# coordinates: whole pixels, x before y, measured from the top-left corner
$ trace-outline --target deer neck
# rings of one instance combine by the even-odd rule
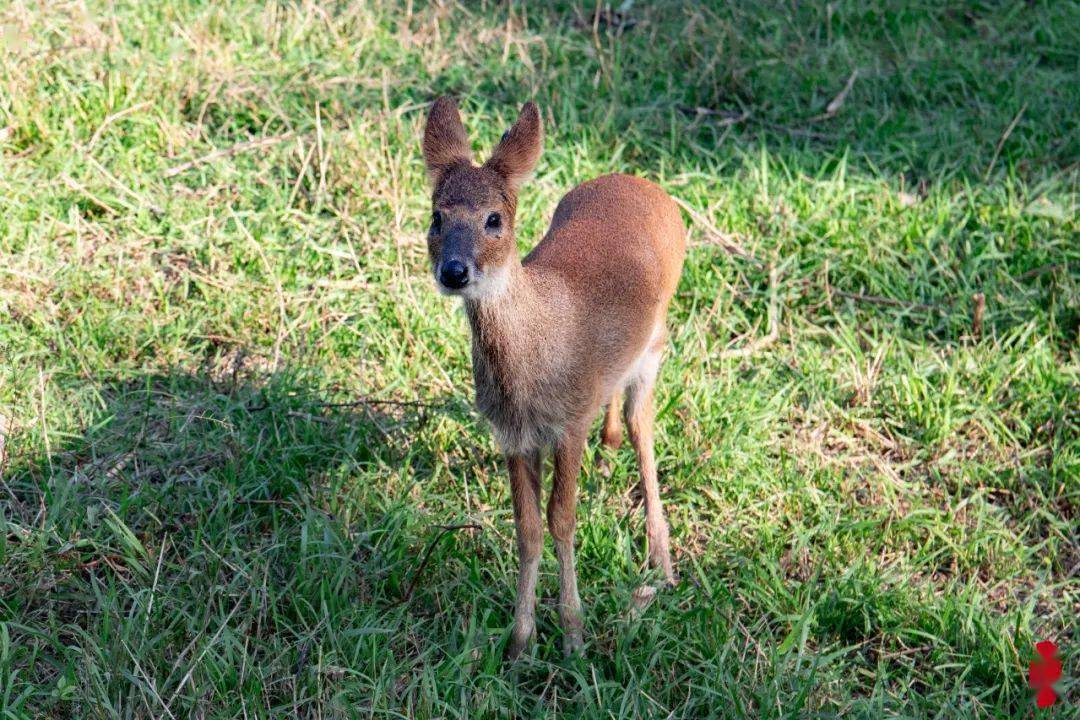
[[[515,257],[510,264],[505,285],[500,292],[481,298],[466,299],[465,307],[472,332],[474,370],[484,370],[476,375],[496,383],[502,394],[513,396],[527,391],[531,378],[536,377],[549,362],[553,351],[559,344],[558,331],[559,325],[553,316],[552,306],[537,286],[537,279],[523,267],[519,259]]]

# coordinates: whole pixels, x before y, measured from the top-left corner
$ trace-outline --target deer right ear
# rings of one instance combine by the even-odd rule
[[[442,96],[435,101],[428,116],[423,139],[423,153],[427,172],[432,185],[437,185],[447,170],[462,162],[471,163],[471,155],[468,138],[455,102],[449,96]]]

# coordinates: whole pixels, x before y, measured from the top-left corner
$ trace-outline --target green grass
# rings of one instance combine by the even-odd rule
[[[1057,639],[1076,677],[1080,481],[1080,243],[1076,215],[1080,128],[1080,6],[1073,2],[634,3],[624,15],[566,4],[377,2],[91,2],[0,3],[0,717],[821,717],[1032,717],[1026,673],[1035,640]],[[659,389],[658,458],[681,583],[635,620],[624,611],[643,574],[643,529],[630,448],[618,451],[610,481],[587,469],[579,508],[579,567],[588,642],[584,659],[562,660],[554,605],[555,567],[549,545],[542,568],[538,647],[516,668],[502,663],[517,571],[508,488],[491,434],[472,411],[467,329],[460,310],[433,290],[422,241],[429,203],[418,146],[426,102],[444,91],[459,97],[478,148],[489,149],[528,97],[539,101],[547,123],[546,152],[519,208],[522,250],[541,234],[559,197],[580,180],[621,170],[652,177],[759,261],[728,254],[716,233],[695,221]],[[772,307],[777,337],[743,359],[724,352],[766,336]],[[443,536],[422,568],[419,558],[443,524],[478,524]],[[1066,680],[1055,718],[1075,710],[1076,689]],[[972,325],[975,294],[986,297],[981,333]],[[273,144],[210,156],[263,137]],[[856,69],[849,94],[827,111]]]

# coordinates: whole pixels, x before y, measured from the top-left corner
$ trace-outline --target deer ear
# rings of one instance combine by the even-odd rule
[[[446,171],[456,164],[463,162],[471,162],[471,154],[468,138],[455,102],[449,96],[442,96],[435,101],[430,111],[425,128],[423,142],[423,153],[427,172],[432,185],[437,185]]]
[[[530,101],[523,106],[513,127],[505,133],[486,165],[504,177],[515,189],[525,181],[533,171],[542,151],[543,139],[542,121],[537,105]]]

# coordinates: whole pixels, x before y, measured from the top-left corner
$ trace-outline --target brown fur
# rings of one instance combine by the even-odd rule
[[[478,281],[462,293],[472,332],[473,367],[478,409],[488,418],[508,459],[522,569],[510,651],[513,656],[523,649],[534,631],[536,570],[543,538],[539,507],[541,452],[554,448],[553,489],[546,514],[560,564],[560,611],[566,651],[580,649],[582,624],[573,552],[577,480],[589,426],[604,404],[609,404],[602,433],[605,444],[616,447],[621,439],[617,398],[626,391],[625,420],[638,457],[645,505],[650,564],[673,581],[666,523],[660,503],[652,443],[653,387],[665,338],[665,315],[681,274],[686,230],[675,202],[656,185],[636,177],[610,174],[577,186],[558,203],[548,233],[523,261],[518,258],[513,230],[518,188],[534,167],[542,147],[540,116],[535,104],[528,102],[485,166],[473,167],[459,113],[451,100],[441,97],[432,108],[424,135],[424,155],[434,188],[433,205],[442,223],[434,223],[428,241],[433,264],[437,268],[451,227],[456,250],[474,262]],[[505,218],[498,231],[484,225],[494,212]]]

